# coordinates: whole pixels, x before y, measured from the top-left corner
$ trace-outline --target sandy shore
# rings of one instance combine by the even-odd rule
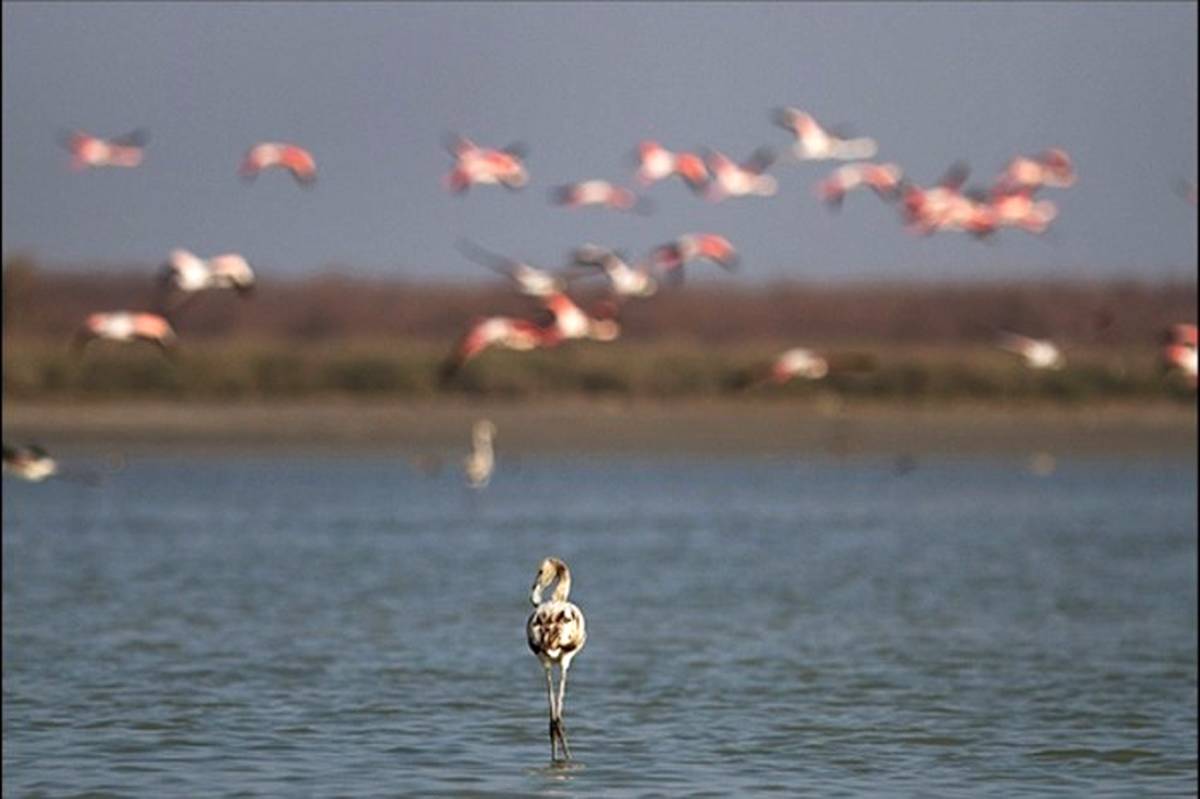
[[[512,452],[721,453],[946,453],[1165,454],[1194,455],[1197,450],[1197,408],[1178,404],[1020,407],[953,405],[930,407],[838,403],[833,399],[808,403],[705,401],[684,402],[552,400],[525,402],[453,400],[379,403],[345,401],[215,404],[128,403],[60,404],[4,403],[4,440],[11,442],[39,442],[59,450],[82,452],[118,447],[128,450],[273,449],[433,452],[464,449],[473,420],[488,417],[499,427],[498,446]]]

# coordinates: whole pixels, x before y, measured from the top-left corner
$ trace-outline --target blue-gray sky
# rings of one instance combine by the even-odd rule
[[[556,265],[569,248],[589,240],[636,254],[689,229],[725,233],[743,251],[744,279],[1138,277],[1151,280],[1194,276],[1197,256],[1196,208],[1173,194],[1172,183],[1197,173],[1197,4],[699,3],[398,3],[3,3],[3,253],[28,252],[49,263],[157,263],[177,245],[204,256],[239,250],[264,274],[306,274],[336,265],[353,274],[435,278],[493,277],[453,249],[459,235],[533,263]],[[989,245],[955,233],[914,239],[872,194],[851,195],[840,215],[830,215],[812,195],[812,184],[831,170],[830,164],[779,164],[779,195],[709,204],[669,181],[648,190],[657,212],[647,217],[553,207],[545,194],[553,184],[583,178],[633,179],[626,154],[643,137],[680,149],[712,146],[741,159],[764,143],[785,150],[790,135],[770,122],[770,110],[792,105],[879,140],[881,160],[895,160],[919,183],[933,183],[956,158],[970,162],[975,180],[986,182],[1014,155],[1061,145],[1073,155],[1080,178],[1071,190],[1045,190],[1061,211],[1049,238],[1005,230]],[[439,183],[451,164],[439,141],[448,129],[498,147],[519,139],[528,145],[531,185],[521,194],[484,186],[461,198],[448,195]],[[55,135],[73,127],[112,137],[143,125],[152,135],[143,167],[72,172]],[[294,141],[313,151],[321,174],[313,191],[303,191],[278,172],[245,186],[234,173],[248,145],[263,139]]]

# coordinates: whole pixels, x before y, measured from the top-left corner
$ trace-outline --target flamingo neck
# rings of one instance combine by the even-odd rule
[[[553,583],[556,585],[551,597],[551,601],[558,602],[564,602],[568,599],[571,586],[571,577],[568,567],[561,563],[556,566],[556,571],[553,577],[545,583],[535,583],[530,596],[531,604],[537,606],[542,604],[543,591]]]

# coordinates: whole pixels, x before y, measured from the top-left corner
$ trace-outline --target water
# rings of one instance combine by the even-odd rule
[[[209,457],[140,459],[102,485],[5,483],[3,550],[3,792],[5,796],[804,796],[1194,796],[1197,776],[1197,468],[1186,460],[1062,459],[1053,475],[1036,477],[1019,458],[925,459],[901,474],[890,459],[502,458],[493,486],[473,501],[450,470],[431,478],[383,457]],[[530,584],[541,557],[563,556],[574,570],[573,598],[588,616],[589,642],[572,667],[566,701],[567,728],[576,759],[570,767],[550,767],[543,676],[522,638]]]

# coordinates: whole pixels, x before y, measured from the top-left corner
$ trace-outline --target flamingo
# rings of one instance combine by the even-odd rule
[[[970,170],[964,162],[955,162],[935,187],[926,189],[906,181],[900,186],[899,193],[901,214],[910,230],[923,236],[937,231],[964,227],[974,211],[974,201],[961,192]]]
[[[147,312],[115,311],[91,313],[76,332],[73,346],[76,351],[82,351],[90,341],[98,339],[124,343],[144,341],[157,345],[165,354],[170,354],[177,343],[176,333],[167,318],[161,315]]]
[[[444,361],[440,369],[440,379],[444,383],[450,379],[469,361],[490,347],[494,346],[517,351],[528,351],[539,348],[555,346],[561,338],[553,328],[524,319],[501,316],[477,317]]]
[[[840,166],[826,178],[817,184],[815,190],[819,198],[834,210],[840,208],[845,196],[850,190],[864,185],[869,187],[880,197],[885,200],[893,199],[899,188],[903,173],[900,167],[893,163],[876,164],[869,162],[856,162]]]
[[[138,129],[120,137],[108,140],[77,130],[63,137],[63,143],[72,155],[70,165],[71,169],[78,171],[89,168],[108,167],[137,167],[142,163],[145,145],[148,139],[148,133],[143,129]]]
[[[471,452],[464,460],[464,471],[468,484],[472,489],[481,490],[487,486],[494,470],[494,461],[493,440],[497,430],[495,424],[486,419],[480,419],[473,425],[472,438],[473,447]]]
[[[1057,216],[1057,206],[1049,200],[1034,200],[1032,188],[999,194],[992,199],[988,206],[995,212],[997,226],[1016,226],[1035,234],[1043,233]]]
[[[585,206],[597,206],[620,211],[633,211],[643,215],[649,213],[651,205],[647,198],[638,196],[632,191],[603,180],[589,180],[556,187],[551,193],[552,201],[560,205],[571,208],[577,208]]]
[[[50,456],[45,449],[37,445],[15,447],[3,444],[3,471],[30,482],[40,482],[59,473],[59,466],[55,459]]]
[[[638,146],[636,156],[638,167],[635,177],[642,186],[647,186],[677,174],[693,192],[699,192],[706,186],[710,178],[709,172],[702,158],[694,153],[684,152],[675,153],[653,140],[644,140]]]
[[[175,303],[173,310],[177,309],[204,290],[232,289],[244,296],[254,290],[256,276],[243,256],[233,253],[223,254],[205,260],[182,248],[178,248],[171,251],[160,269],[159,283],[162,290],[167,296],[176,291],[183,299]]]
[[[775,178],[765,173],[775,159],[774,151],[764,147],[755,151],[749,160],[742,164],[738,164],[719,151],[709,150],[706,162],[713,178],[707,189],[705,197],[713,201],[719,201],[727,198],[753,195],[768,196],[775,194],[778,185]]]
[[[1062,148],[1051,148],[1033,157],[1017,156],[1010,161],[996,180],[997,187],[1007,191],[1027,189],[1034,190],[1043,187],[1053,187],[1064,188],[1072,186],[1076,180],[1076,175],[1070,155]]]
[[[652,250],[650,256],[651,263],[662,272],[672,275],[675,280],[682,280],[684,267],[687,263],[698,260],[710,260],[730,272],[736,269],[739,263],[738,253],[728,239],[717,234],[698,232],[681,235],[673,241],[660,245]]]
[[[541,298],[563,291],[566,285],[563,277],[545,269],[540,268],[496,254],[466,239],[458,239],[457,246],[464,256],[505,276],[511,281],[518,292],[527,296]]]
[[[631,266],[618,254],[608,249],[592,244],[588,244],[575,250],[573,254],[573,262],[581,266],[600,268],[608,278],[613,296],[618,300],[649,297],[656,293],[658,286],[657,282],[649,273],[645,265]]]
[[[775,113],[775,120],[778,125],[792,132],[796,139],[792,149],[798,160],[860,160],[872,158],[878,152],[875,140],[866,137],[850,139],[840,137],[822,128],[811,115],[798,109],[788,107],[779,109]]]
[[[540,299],[544,306],[554,316],[550,329],[553,333],[552,337],[555,341],[585,339],[606,342],[613,341],[619,336],[620,326],[614,318],[589,315],[564,293],[559,292]]]
[[[250,148],[240,165],[239,173],[245,180],[253,180],[263,170],[274,167],[282,168],[290,172],[295,180],[301,185],[309,186],[316,180],[316,167],[315,160],[310,152],[294,144],[275,142],[261,142]]]
[[[769,368],[766,380],[779,386],[796,378],[800,378],[808,380],[818,380],[826,376],[830,370],[826,359],[805,348],[793,348],[785,351],[776,357]]]
[[[1197,326],[1193,324],[1175,324],[1168,329],[1162,353],[1162,363],[1168,373],[1178,373],[1188,386],[1193,389],[1197,387],[1198,376],[1197,333]]]
[[[1001,349],[1020,356],[1029,368],[1039,370],[1060,370],[1065,364],[1065,359],[1059,348],[1049,340],[1037,339],[1006,331],[1000,331],[997,340],[997,346]]]
[[[568,601],[571,584],[571,573],[565,562],[556,557],[547,557],[541,563],[531,589],[530,600],[535,607],[526,624],[527,642],[545,670],[549,708],[549,732],[552,762],[558,759],[558,743],[566,760],[571,758],[563,720],[563,706],[568,670],[571,662],[586,643],[586,628],[584,615],[576,605]],[[556,698],[551,667],[557,663],[560,670],[560,679]],[[550,600],[542,601],[543,590],[558,581]]]
[[[518,144],[513,144],[501,150],[482,148],[463,136],[452,136],[447,139],[446,145],[455,160],[455,166],[443,181],[450,193],[461,194],[473,185],[500,184],[511,190],[520,189],[527,184],[529,177],[527,170],[523,163],[524,147]]]

